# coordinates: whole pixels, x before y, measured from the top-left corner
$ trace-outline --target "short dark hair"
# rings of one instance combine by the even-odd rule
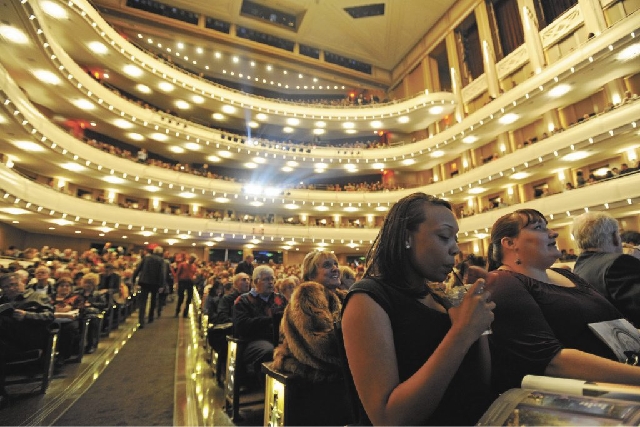
[[[640,232],[634,231],[628,230],[630,231],[625,231],[620,234],[621,239],[623,243],[629,243],[633,245],[640,245]]]
[[[452,211],[452,207],[448,201],[421,192],[417,192],[404,197],[394,204],[387,215],[379,232],[368,252],[365,263],[366,267],[364,277],[379,278],[395,288],[416,297],[425,297],[428,291],[426,286],[412,286],[405,278],[409,262],[405,245],[410,233],[416,230],[427,218],[427,213],[424,207],[431,206],[442,206]]]
[[[503,256],[501,242],[502,238],[507,237],[513,238],[518,236],[521,230],[530,224],[538,222],[543,222],[547,225],[547,221],[543,214],[536,210],[532,209],[520,209],[501,217],[493,224],[488,251],[488,262],[487,269],[491,271],[495,270],[502,265]]]

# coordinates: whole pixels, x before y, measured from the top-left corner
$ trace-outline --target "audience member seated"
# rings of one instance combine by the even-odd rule
[[[52,300],[54,310],[55,322],[60,325],[60,330],[58,344],[58,349],[59,355],[55,362],[59,367],[74,354],[74,349],[77,349],[80,335],[80,324],[79,319],[81,315],[80,311],[84,306],[84,301],[82,295],[78,293],[72,293],[72,280],[64,276],[56,285],[56,293]]]
[[[575,264],[573,272],[582,278],[610,301],[625,317],[637,327],[640,327],[640,259],[623,253],[623,243],[619,232],[620,226],[617,220],[607,213],[600,211],[590,211],[575,218],[572,227],[572,234],[581,252]]]
[[[275,279],[273,270],[270,266],[260,265],[253,270],[253,288],[248,292],[239,296],[234,303],[233,312],[233,320],[234,336],[247,342],[244,351],[241,356],[248,373],[258,374],[261,370],[261,363],[273,360],[274,337],[278,327],[274,322],[274,315],[282,313],[286,305],[286,299],[280,294],[274,292],[273,288]]]
[[[16,273],[0,274],[0,324],[0,408],[6,401],[6,392],[4,388],[5,375],[10,373],[4,371],[5,362],[10,361],[23,354],[41,348],[41,344],[37,330],[44,328],[51,324],[54,319],[53,309],[50,298],[42,292],[38,292],[31,288],[21,291],[18,277]]]
[[[626,384],[640,385],[640,368],[619,362],[612,350],[587,327],[588,323],[619,319],[624,317],[611,303],[577,275],[564,268],[550,268],[560,255],[556,245],[557,233],[547,228],[547,220],[539,211],[523,208],[500,218],[493,224],[489,249],[489,272],[486,286],[496,304],[492,333],[489,337],[491,352],[493,386],[497,392],[519,387],[524,376],[529,374]]]
[[[299,277],[295,276],[289,276],[281,280],[279,291],[286,299],[289,302],[291,299],[292,294],[295,289],[300,283]]]
[[[625,231],[620,234],[623,244],[623,253],[634,256],[640,260],[640,232],[634,231]]]
[[[341,289],[341,277],[337,258],[333,253],[324,251],[313,251],[306,255],[303,261],[303,282],[297,287],[285,309],[280,328],[280,345],[275,349],[273,368],[279,371],[288,372],[313,382],[333,380],[342,376],[342,367],[339,349],[334,330],[334,322],[339,321],[341,316],[342,304],[347,292]]]
[[[251,279],[249,275],[245,273],[239,273],[233,276],[232,288],[227,291],[225,286],[225,294],[219,299],[216,315],[209,320],[215,324],[222,324],[231,323],[233,320],[233,307],[235,302],[240,295],[247,293],[251,287]]]
[[[483,280],[475,282],[459,306],[447,310],[429,291],[427,281],[442,282],[452,270],[458,250],[457,239],[458,225],[449,202],[423,193],[414,193],[399,200],[390,210],[367,256],[367,270],[363,279],[352,286],[344,303],[342,326],[345,350],[356,389],[364,410],[360,412],[359,425],[468,425],[474,425],[492,402],[494,396],[489,391],[489,359],[486,337],[481,335],[491,324],[495,304],[490,301],[491,294],[483,290]]]
[[[348,290],[351,286],[356,280],[356,273],[348,266],[340,266],[341,285],[340,288],[346,290]]]
[[[99,276],[95,273],[89,273],[82,276],[79,290],[84,302],[84,315],[89,318],[89,327],[85,349],[85,352],[89,354],[95,352],[98,344],[100,333],[100,315],[107,307],[108,303],[105,295],[107,291],[106,289],[100,290],[95,290],[99,281]]]
[[[36,268],[35,273],[35,277],[28,282],[27,286],[37,291],[45,294],[51,296],[54,292],[55,279],[50,277],[51,273],[50,269],[47,266],[41,265]]]

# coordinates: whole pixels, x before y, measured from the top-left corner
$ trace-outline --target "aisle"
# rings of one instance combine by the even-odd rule
[[[103,426],[126,425],[173,425],[174,385],[176,358],[177,338],[179,319],[173,317],[174,304],[168,304],[163,311],[164,315],[142,329],[137,329],[132,337],[95,382],[53,425],[90,425]],[[137,312],[131,317],[137,319]]]

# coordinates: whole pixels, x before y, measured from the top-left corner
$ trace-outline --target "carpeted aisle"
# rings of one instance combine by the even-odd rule
[[[96,381],[54,425],[65,426],[107,426],[130,425],[136,426],[173,425],[174,395],[174,385],[177,339],[179,319],[172,317],[174,304],[168,304],[163,311],[163,316],[135,332],[131,338]],[[131,315],[137,317],[137,313]]]

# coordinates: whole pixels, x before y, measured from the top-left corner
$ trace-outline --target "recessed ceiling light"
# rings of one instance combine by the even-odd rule
[[[317,128],[325,128],[326,126],[326,122],[322,121],[318,121],[314,123]]]
[[[126,120],[118,118],[119,119],[115,119],[113,122],[114,125],[121,129],[130,129],[134,127],[134,125],[130,122]]]
[[[292,210],[298,209],[300,206],[294,203],[289,203],[291,204],[286,204],[283,206],[287,209]]]
[[[33,70],[32,72],[36,78],[45,83],[51,84],[54,85],[59,85],[61,82],[61,80],[57,75],[50,71],[41,69],[39,70]]]
[[[150,192],[156,192],[160,191],[160,188],[157,186],[151,185],[148,185],[143,187],[143,189]]]
[[[184,144],[184,146],[185,148],[192,151],[197,151],[201,149],[201,148],[200,144],[192,142],[188,142]]]
[[[260,121],[266,121],[268,118],[269,117],[265,114],[263,113],[259,113],[256,115],[256,119]]]
[[[517,114],[513,113],[507,113],[498,120],[500,124],[510,124],[516,121],[519,117]]]
[[[315,168],[314,171],[316,173],[322,173],[326,172],[326,169],[324,168]]]
[[[248,162],[244,164],[245,167],[249,169],[253,169],[257,168],[258,165],[256,163],[250,162]]]
[[[6,25],[0,25],[0,36],[10,42],[18,44],[29,44],[29,39],[25,33],[19,29],[15,27]]]
[[[181,196],[179,197],[191,199],[196,197],[196,194],[192,192],[182,192],[177,195]]]
[[[323,212],[329,210],[329,207],[328,207],[324,205],[319,205],[314,208],[315,210]]]
[[[430,156],[433,158],[437,158],[442,157],[444,156],[445,152],[441,150],[437,150],[432,152],[431,152]]]
[[[293,168],[288,166],[285,166],[280,169],[284,172],[292,172],[294,169]]]
[[[65,9],[64,9],[58,4],[51,1],[41,1],[40,5],[44,11],[46,13],[52,17],[59,19],[67,18],[67,14]]]
[[[13,144],[22,150],[26,151],[37,152],[41,152],[45,151],[44,147],[34,142],[30,141],[14,141]]]
[[[429,108],[428,112],[433,115],[437,115],[441,114],[444,110],[444,107],[440,106],[434,106],[430,108]]]
[[[220,150],[218,153],[220,157],[226,158],[230,158],[234,155],[229,151],[225,150]]]
[[[140,92],[142,93],[149,94],[152,92],[150,88],[146,85],[140,83],[136,85],[136,89]]]
[[[251,206],[257,207],[260,207],[264,205],[264,203],[259,201],[253,201],[249,203]]]
[[[485,188],[479,187],[475,187],[468,190],[469,195],[470,194],[480,194],[485,192],[488,190]]]
[[[222,111],[227,114],[232,114],[236,113],[237,110],[236,107],[229,105],[225,105],[222,107]]]
[[[385,168],[385,164],[383,163],[373,163],[372,166],[373,169],[383,169]]]
[[[259,127],[259,123],[258,123],[254,121],[250,121],[248,124],[248,125],[250,128],[255,129]]]
[[[88,42],[88,46],[91,51],[97,54],[102,55],[108,53],[108,49],[107,46],[102,43],[98,41],[93,41],[89,43]]]
[[[180,154],[185,152],[184,148],[177,146],[173,146],[169,147],[169,150],[174,153]]]
[[[408,116],[402,116],[398,118],[398,122],[402,124],[408,123],[410,120]]]
[[[161,142],[167,141],[169,138],[166,134],[162,133],[154,133],[150,135],[151,140],[152,139]]]
[[[145,139],[144,136],[138,133],[135,133],[131,132],[133,133],[128,133],[127,136],[131,139],[137,141],[142,141]]]
[[[359,210],[357,207],[349,206],[344,208],[344,211],[349,212],[355,212]]]
[[[116,184],[121,184],[126,182],[125,179],[112,175],[108,175],[104,177],[103,176],[103,180],[109,183]]]
[[[214,198],[214,201],[218,203],[227,203],[231,200],[229,198],[223,197],[218,197]]]
[[[416,163],[415,159],[411,158],[407,159],[404,159],[401,163],[404,165],[408,166],[412,165]]]
[[[371,123],[370,121],[370,126],[374,129],[378,129],[382,128],[383,125],[381,121],[372,121]]]
[[[4,208],[0,208],[0,212],[2,212],[13,215],[21,215],[30,213],[30,211],[21,208],[11,207],[8,207]]]
[[[287,166],[294,167],[300,166],[299,165],[299,163],[295,161],[288,161],[286,162]]]
[[[75,106],[83,110],[93,110],[95,107],[93,103],[85,99],[77,99],[73,101],[72,101]]]
[[[217,156],[213,155],[211,155],[207,157],[207,160],[211,162],[220,162],[221,160],[221,158]]]
[[[462,139],[462,140],[463,143],[468,144],[472,144],[474,143],[479,139],[475,136],[473,135],[469,135]]]
[[[216,113],[212,114],[213,119],[220,121],[225,119],[225,116],[223,114],[219,113]]]
[[[388,207],[384,206],[378,206],[374,209],[377,211],[381,212],[388,211]]]
[[[60,167],[66,170],[77,172],[83,171],[87,168],[79,164],[71,162],[67,162],[69,163],[60,164]]]
[[[266,163],[266,159],[262,157],[255,157],[252,159],[254,163],[260,164],[264,164]]]
[[[296,118],[287,118],[286,121],[287,124],[291,126],[297,126],[300,124],[300,120]]]
[[[316,135],[321,135],[325,134],[325,129],[317,128],[315,129],[313,129],[313,134]]]
[[[123,68],[124,73],[132,77],[141,77],[143,73],[142,69],[136,66],[131,64],[126,64]]]
[[[284,133],[293,133],[294,131],[295,130],[291,127],[284,127],[283,130]]]
[[[628,60],[633,59],[640,55],[640,43],[636,43],[636,44],[631,45],[622,50],[617,56],[617,60],[624,61]]]
[[[74,222],[64,219],[60,218],[58,219],[53,219],[48,221],[55,224],[56,224],[60,226],[64,226],[74,224]]]
[[[158,84],[159,89],[160,89],[165,92],[170,92],[174,90],[174,85],[168,82],[163,81]]]
[[[591,154],[585,151],[574,151],[562,157],[561,156],[561,160],[566,161],[575,161],[584,159],[588,157]]]
[[[556,86],[549,90],[548,95],[555,98],[560,97],[564,95],[570,91],[571,87],[570,85],[566,84],[561,84]]]
[[[525,172],[518,172],[511,175],[510,178],[518,180],[520,180],[528,178],[532,174]]]
[[[176,99],[175,104],[178,109],[185,110],[191,108],[190,104],[183,100],[177,100]]]
[[[343,128],[346,129],[353,129],[355,126],[356,125],[352,122],[344,122],[342,125]]]

